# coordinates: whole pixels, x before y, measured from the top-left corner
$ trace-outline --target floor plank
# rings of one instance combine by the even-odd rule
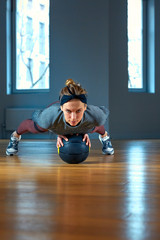
[[[145,140],[113,141],[115,152],[115,156],[105,156],[101,154],[101,144],[96,140],[92,140],[92,147],[88,158],[82,164],[67,164],[60,159],[57,153],[54,140],[21,140],[19,148],[19,155],[10,157],[5,155],[5,149],[8,143],[8,140],[0,140],[0,239],[5,240],[91,240],[144,240],[149,239],[160,240],[160,230],[160,176],[160,140]]]

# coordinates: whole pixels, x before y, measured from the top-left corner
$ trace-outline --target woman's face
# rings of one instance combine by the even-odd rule
[[[71,126],[75,126],[82,120],[84,112],[86,109],[86,104],[82,103],[81,101],[77,99],[72,99],[74,100],[71,100],[65,103],[61,106],[61,110],[63,111],[65,119],[65,121],[71,125]]]

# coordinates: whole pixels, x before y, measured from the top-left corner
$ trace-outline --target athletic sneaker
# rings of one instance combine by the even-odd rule
[[[99,139],[101,142],[103,146],[102,151],[102,153],[108,155],[106,154],[110,155],[113,155],[114,153],[114,148],[112,146],[110,136],[107,136],[102,138],[100,134],[99,137]]]
[[[21,136],[18,138],[13,136],[13,135],[12,133],[10,140],[10,141],[6,150],[6,155],[10,156],[15,155],[18,151],[18,144],[21,138]]]

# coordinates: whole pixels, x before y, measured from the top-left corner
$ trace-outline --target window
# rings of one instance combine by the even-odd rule
[[[143,26],[142,17],[143,15],[142,0],[128,0],[128,74],[129,76],[128,87],[131,88],[143,89],[143,76],[142,72],[143,60],[143,50],[142,52],[143,44]]]
[[[155,93],[155,66],[154,62],[155,56],[155,25],[154,0],[128,0],[128,87],[129,91],[135,91]]]
[[[12,4],[13,4],[13,15],[12,36],[11,35],[13,44],[12,47],[12,53],[13,65],[12,63],[13,73],[11,78],[13,87],[12,92],[32,91],[44,91],[48,90],[50,86],[49,83],[49,0],[16,0],[14,6],[14,0]]]

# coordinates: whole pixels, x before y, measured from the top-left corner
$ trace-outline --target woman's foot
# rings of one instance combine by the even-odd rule
[[[6,155],[11,156],[17,154],[18,150],[18,144],[21,138],[21,136],[19,136],[19,138],[14,136],[13,133],[10,138],[10,141],[6,150]]]
[[[113,155],[114,153],[114,148],[112,147],[111,140],[109,135],[107,135],[103,137],[100,135],[99,134],[99,139],[101,142],[103,146],[102,149],[102,153],[106,155],[108,154],[109,155]]]

